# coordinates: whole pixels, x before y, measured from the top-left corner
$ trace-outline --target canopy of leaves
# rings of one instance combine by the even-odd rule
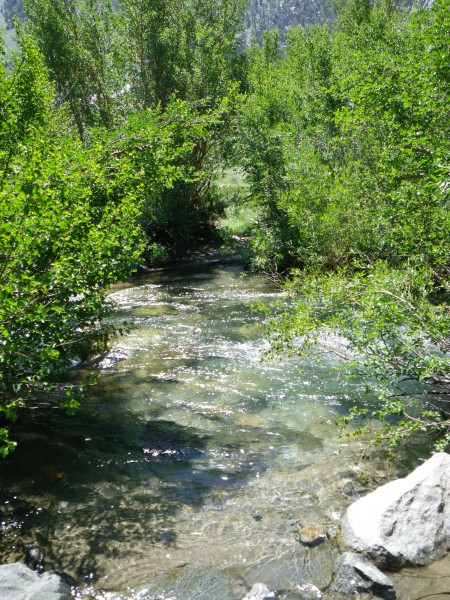
[[[375,412],[390,423],[400,420],[402,436],[417,429],[444,432],[449,440],[448,406],[450,390],[449,366],[450,184],[450,129],[448,3],[438,0],[431,9],[408,13],[395,11],[389,3],[352,0],[340,5],[337,22],[332,30],[317,26],[290,30],[284,52],[279,49],[275,32],[267,33],[261,46],[250,50],[250,93],[240,116],[240,132],[235,144],[242,155],[253,197],[265,212],[255,228],[254,246],[257,266],[289,274],[289,287],[296,301],[283,320],[275,319],[272,332],[275,350],[305,352],[311,345],[327,347],[326,337],[331,331],[341,333],[351,345],[342,357],[355,371],[387,385],[397,399],[393,404],[386,389]],[[411,394],[410,379],[420,382],[418,395]],[[423,407],[418,417],[408,405]]]
[[[83,143],[89,144],[90,129],[100,125],[112,130],[131,114],[148,109],[166,109],[173,98],[185,100],[194,107],[200,118],[215,108],[221,110],[223,98],[234,98],[242,76],[243,58],[239,51],[237,36],[242,24],[244,0],[211,0],[200,2],[172,0],[148,0],[112,2],[108,0],[26,0],[27,25],[36,39],[56,88],[58,101],[67,107]],[[163,191],[151,204],[147,203],[142,222],[146,232],[157,247],[165,246],[170,250],[182,250],[210,232],[220,206],[215,197],[212,184],[218,162],[217,146],[225,119],[209,129],[209,134],[198,138],[189,155],[184,155],[185,168],[198,174],[188,180],[179,179],[171,192]]]

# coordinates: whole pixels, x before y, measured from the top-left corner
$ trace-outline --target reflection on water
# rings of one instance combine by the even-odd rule
[[[281,590],[306,580],[318,586],[327,586],[337,548],[333,538],[317,549],[306,548],[299,542],[298,529],[304,524],[321,522],[331,538],[335,535],[335,522],[350,499],[341,491],[346,482],[354,479],[358,445],[349,446],[338,438],[333,421],[359,393],[358,385],[343,381],[333,370],[322,372],[292,359],[273,364],[260,361],[265,344],[259,324],[262,318],[248,307],[253,300],[272,301],[278,293],[269,282],[255,274],[242,278],[238,267],[216,268],[202,272],[166,273],[148,277],[112,294],[118,306],[117,320],[133,319],[137,329],[117,341],[91,368],[101,375],[75,417],[65,417],[47,406],[22,417],[19,449],[3,464],[0,495],[6,560],[14,560],[19,538],[35,538],[46,550],[46,567],[70,574],[79,586],[79,598],[161,598],[223,600],[240,599],[256,580]],[[364,491],[363,485],[354,483],[354,495]]]

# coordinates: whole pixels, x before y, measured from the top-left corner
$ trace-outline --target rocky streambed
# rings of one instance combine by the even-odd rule
[[[341,518],[350,504],[390,479],[406,474],[418,457],[405,457],[397,463],[398,471],[375,456],[369,463],[360,461],[365,441],[339,437],[334,423],[354,402],[375,400],[365,394],[365,382],[347,382],[330,364],[324,369],[289,358],[278,363],[260,361],[267,346],[260,328],[262,317],[248,306],[254,301],[271,302],[280,297],[278,289],[258,275],[244,274],[238,265],[214,265],[204,269],[182,269],[143,276],[131,284],[118,287],[112,295],[118,307],[116,320],[133,320],[136,330],[113,343],[109,352],[78,372],[87,382],[90,372],[98,373],[98,383],[90,388],[76,417],[63,417],[43,400],[17,426],[18,450],[1,466],[2,562],[23,561],[25,544],[35,544],[45,552],[44,569],[66,573],[78,599],[112,600],[240,600],[250,594],[270,593],[281,599],[311,598],[342,593],[331,589],[335,568],[343,549],[339,534]],[[417,581],[410,582],[404,572],[392,575],[401,598],[416,600]]]
[[[435,455],[404,479],[396,480],[378,488],[350,505],[340,524],[309,523],[298,528],[298,540],[302,548],[307,549],[309,564],[298,562],[293,573],[292,555],[289,559],[291,568],[283,567],[289,574],[289,583],[285,589],[275,591],[263,582],[255,582],[249,590],[247,580],[241,575],[229,573],[223,567],[186,577],[178,576],[171,586],[183,586],[176,591],[171,590],[172,598],[219,598],[232,595],[240,600],[334,600],[361,595],[388,599],[414,597],[414,592],[408,596],[401,587],[403,577],[408,577],[408,571],[402,573],[402,567],[419,567],[434,563],[426,574],[422,571],[409,571],[417,581],[423,583],[429,577],[427,593],[420,597],[448,596],[449,561],[435,562],[446,556],[450,543],[450,455],[441,453]],[[66,600],[79,594],[76,584],[67,577],[50,572],[39,575],[34,571],[41,565],[14,563],[0,566],[0,597],[4,600]],[[136,593],[135,598],[159,599],[166,598],[165,593],[159,594],[154,582]],[[266,571],[260,575],[267,581],[274,577],[270,570],[281,557],[275,548],[272,555],[266,558]],[[385,572],[397,568],[397,585]],[[167,590],[169,578],[161,586]],[[256,522],[264,518],[260,515],[255,515]],[[280,581],[279,573],[272,582]],[[346,551],[339,555],[338,547]],[[318,567],[322,570],[319,578]]]

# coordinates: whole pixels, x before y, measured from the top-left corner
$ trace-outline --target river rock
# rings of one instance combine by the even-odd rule
[[[450,455],[443,453],[437,453],[405,478],[390,482],[352,504],[348,509],[343,519],[342,530],[347,547],[363,554],[377,563],[398,567],[427,565],[444,556],[450,546]]]
[[[265,584],[259,583],[255,583],[249,593],[241,600],[275,600],[277,597],[275,593],[271,591]]]
[[[327,532],[326,528],[322,525],[314,523],[306,525],[299,530],[300,541],[304,544],[308,546],[315,546],[325,541],[327,536]]]
[[[44,562],[45,554],[43,549],[39,545],[36,541],[32,540],[33,541],[26,541],[22,544],[25,550],[25,562],[26,566],[33,570],[39,573],[43,572],[44,566]]]
[[[331,584],[335,563],[340,554],[336,544],[323,544],[313,547],[307,547],[299,543],[287,549],[273,547],[271,557],[257,565],[251,567],[243,573],[246,581],[263,581],[272,590],[286,590],[291,588],[293,583],[308,582],[320,589],[325,589]]]
[[[351,552],[346,552],[336,562],[334,578],[330,590],[345,594],[358,594],[368,592],[387,598],[395,598],[395,594],[392,581],[385,575],[374,565],[367,560]]]
[[[22,563],[13,563],[9,564],[0,565],[0,598],[3,600],[71,600],[71,591],[69,585],[58,575],[52,571],[39,575]]]

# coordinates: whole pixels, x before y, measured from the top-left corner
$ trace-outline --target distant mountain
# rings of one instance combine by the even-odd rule
[[[276,27],[282,35],[290,26],[299,24],[303,25],[320,22],[324,22],[331,17],[326,0],[249,0],[249,5],[245,15],[246,29],[246,37],[249,41],[252,36],[259,37],[262,31]],[[14,29],[13,19],[17,16],[20,20],[24,19],[23,0],[0,0],[0,8],[3,18],[3,23],[0,22],[7,30]],[[120,4],[116,0],[113,4]]]
[[[4,5],[6,0],[0,0],[0,39],[1,37],[1,30],[3,30],[3,37],[5,49],[5,55],[6,63],[10,68],[12,54],[15,50],[17,48],[15,32],[14,28],[9,28],[4,15],[3,11]]]
[[[9,30],[14,28],[14,23],[13,21],[14,17],[18,17],[20,20],[24,20],[25,16],[24,17],[23,5],[22,0],[0,0],[0,9],[3,17],[5,29]]]
[[[277,28],[282,35],[287,31],[289,27],[300,24],[304,25],[318,23],[323,23],[331,18],[331,12],[329,8],[328,0],[250,0],[248,8],[246,12],[247,38],[254,36],[258,38],[263,31],[267,29]]]

